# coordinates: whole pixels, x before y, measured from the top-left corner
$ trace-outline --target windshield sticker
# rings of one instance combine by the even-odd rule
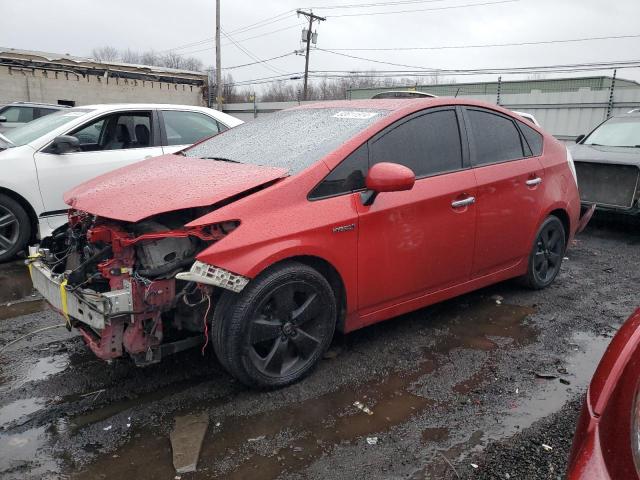
[[[340,111],[332,116],[336,118],[357,119],[369,119],[379,114],[375,112],[350,111]]]
[[[76,117],[84,115],[87,112],[68,112],[63,115],[63,117]]]

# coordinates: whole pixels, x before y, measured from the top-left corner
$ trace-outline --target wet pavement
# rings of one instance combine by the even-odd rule
[[[265,392],[251,391],[233,381],[216,362],[212,353],[184,352],[159,365],[141,369],[123,360],[108,364],[94,359],[77,334],[60,327],[30,336],[0,352],[0,478],[165,478],[175,478],[169,437],[176,416],[205,414],[210,419],[196,473],[181,474],[182,478],[471,478],[480,473],[470,463],[490,463],[494,445],[525,434],[581,397],[604,349],[617,329],[640,302],[640,230],[627,224],[597,220],[575,243],[555,284],[543,291],[529,291],[510,281],[334,339],[329,355],[308,379],[285,389]],[[32,293],[27,270],[19,261],[0,266],[0,347],[33,330],[61,323],[60,317]]]

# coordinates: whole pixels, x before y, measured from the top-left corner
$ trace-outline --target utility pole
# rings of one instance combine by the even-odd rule
[[[217,109],[222,112],[223,95],[223,91],[221,67],[221,57],[220,34],[220,0],[216,0],[216,25],[215,38],[216,60],[216,97]]]
[[[307,17],[309,21],[308,28],[306,34],[306,43],[305,66],[304,78],[303,91],[303,100],[307,100],[308,88],[308,70],[309,64],[310,46],[312,38],[312,27],[314,21],[325,21],[326,18],[315,15],[310,11],[306,12],[301,10],[297,10],[298,15],[303,15]]]

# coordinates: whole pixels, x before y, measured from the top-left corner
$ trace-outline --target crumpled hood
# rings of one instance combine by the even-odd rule
[[[576,144],[569,147],[572,156],[575,161],[582,161],[604,163],[621,164],[636,165],[640,167],[640,148],[613,147],[597,146]]]
[[[269,167],[187,157],[180,155],[165,155],[147,160],[104,174],[77,186],[64,194],[64,201],[73,208],[106,218],[132,222],[136,222],[156,214],[188,208],[201,207],[214,204],[287,175],[287,170]]]

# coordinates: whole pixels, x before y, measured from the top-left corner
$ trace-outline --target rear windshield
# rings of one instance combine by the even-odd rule
[[[583,143],[587,145],[617,147],[640,148],[640,117],[613,117],[604,123],[591,133]]]
[[[288,110],[266,115],[260,118],[231,129],[184,151],[185,156],[218,159],[287,169],[293,175],[308,167],[375,122],[387,115],[389,111],[370,109],[311,109]]]

